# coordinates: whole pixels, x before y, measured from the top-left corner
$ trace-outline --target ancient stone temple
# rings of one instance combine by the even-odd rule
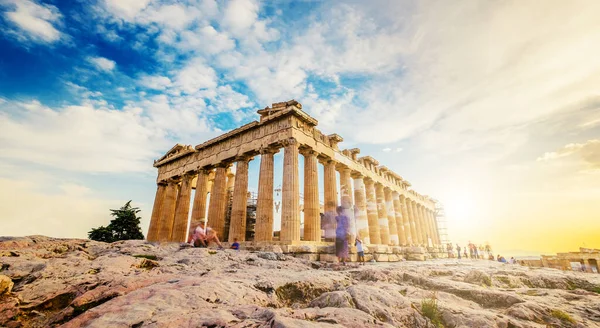
[[[410,183],[369,156],[359,157],[360,149],[340,149],[338,144],[344,140],[337,134],[326,135],[317,129],[317,120],[305,113],[297,101],[280,102],[259,111],[260,121],[254,121],[196,146],[176,145],[153,164],[158,170],[156,195],[147,240],[163,242],[184,242],[200,220],[205,218],[223,241],[237,239],[248,249],[277,245],[285,252],[312,259],[329,260],[332,256],[332,239],[335,235],[336,209],[339,205],[350,219],[348,233],[353,236],[358,235],[366,245],[367,260],[372,257],[379,261],[395,261],[402,258],[419,259],[443,254],[435,213],[435,200],[413,190]],[[281,230],[274,232],[274,155],[283,149],[283,174],[281,188]],[[253,202],[248,191],[249,162],[260,155],[259,189]],[[319,183],[323,183],[324,195],[322,204],[319,198]],[[319,177],[319,164],[323,165],[324,177]],[[303,156],[304,167],[299,166],[299,156]],[[299,170],[303,170],[303,184],[299,179]],[[248,215],[250,206],[254,207],[252,215]],[[230,169],[235,163],[235,175]]]

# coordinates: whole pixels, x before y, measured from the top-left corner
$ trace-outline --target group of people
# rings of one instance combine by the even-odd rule
[[[335,242],[336,256],[338,260],[342,265],[346,265],[346,261],[349,260],[349,244],[351,236],[349,232],[349,217],[344,214],[344,210],[342,206],[338,206],[336,209],[337,215],[335,218],[336,222],[336,231]],[[358,262],[363,265],[365,264],[364,257],[363,241],[357,236],[354,240],[354,244],[357,249]]]
[[[454,246],[449,242],[446,247],[449,258],[453,258],[457,257],[459,259],[463,258],[480,259],[485,259],[486,254],[489,259],[494,259],[492,252],[491,246],[489,244],[481,245],[477,245],[469,241],[468,245],[463,248],[461,248],[459,244],[456,244],[456,251],[457,256],[454,256]]]
[[[477,245],[471,242],[470,242],[462,249],[459,244],[456,244],[456,257],[454,252],[455,250],[454,246],[449,242],[446,247],[448,254],[448,258],[455,258],[462,259],[460,258],[471,259],[485,259],[487,256],[487,259],[493,261],[495,260],[499,262],[505,263],[516,264],[517,262],[514,257],[507,261],[504,257],[499,254],[495,257],[492,252],[492,249],[490,245],[486,243],[485,245]]]
[[[216,231],[206,225],[206,218],[202,218],[199,223],[199,225],[195,228],[193,233],[187,242],[195,247],[208,247],[211,241],[218,245],[218,249],[224,249],[217,235]],[[240,245],[237,238],[234,238],[234,240],[230,247],[230,248],[235,250],[239,250]]]

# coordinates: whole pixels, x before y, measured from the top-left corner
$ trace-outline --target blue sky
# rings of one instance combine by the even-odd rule
[[[462,242],[478,238],[516,252],[554,251],[593,243],[593,236],[577,234],[585,227],[598,227],[598,210],[600,154],[600,100],[598,90],[600,83],[600,24],[594,14],[599,10],[597,1],[519,3],[515,2],[445,1],[276,1],[241,0],[223,1],[202,0],[178,1],[138,0],[66,1],[0,0],[0,199],[0,210],[5,214],[2,235],[40,234],[84,237],[89,228],[106,223],[108,210],[131,199],[142,208],[143,224],[147,226],[155,189],[152,163],[176,143],[197,144],[257,118],[255,111],[272,103],[292,99],[300,101],[308,113],[319,120],[319,128],[326,133],[338,133],[344,137],[343,148],[358,147],[411,182],[416,191],[438,198],[448,209],[451,239]],[[523,234],[507,239],[523,221],[525,229],[543,226],[540,239],[565,231],[577,236],[571,243],[554,246],[539,241],[523,242]]]

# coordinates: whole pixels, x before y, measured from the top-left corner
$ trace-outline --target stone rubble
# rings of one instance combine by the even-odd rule
[[[531,268],[480,260],[438,260],[421,262],[369,263],[363,267],[352,263],[345,266],[316,262],[275,252],[255,252],[183,247],[178,243],[155,244],[144,241],[123,241],[110,244],[79,239],[59,239],[40,236],[20,237],[0,237],[0,327],[283,327],[437,327],[422,313],[422,302],[435,298],[443,327],[600,327],[600,275],[541,268]]]

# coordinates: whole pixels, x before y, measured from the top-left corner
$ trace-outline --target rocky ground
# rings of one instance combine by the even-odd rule
[[[486,261],[439,260],[422,262],[370,263],[364,266],[349,265],[345,267],[293,258],[276,252],[254,252],[187,248],[177,244],[155,245],[142,241],[130,241],[107,244],[86,240],[62,239],[35,236],[23,238],[0,237],[0,327],[333,327],[600,327],[600,275],[529,268]]]

